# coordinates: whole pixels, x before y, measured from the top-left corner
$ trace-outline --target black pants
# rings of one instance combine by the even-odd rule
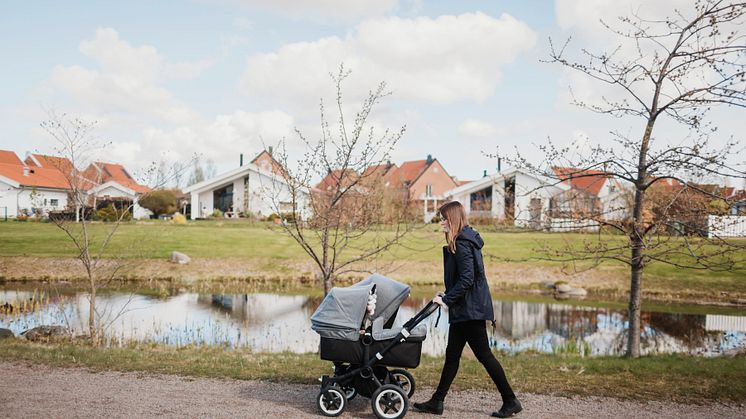
[[[445,362],[438,387],[433,396],[434,399],[443,401],[458,371],[460,360],[465,344],[468,343],[479,362],[483,365],[502,396],[503,401],[509,401],[516,398],[508,382],[502,367],[492,353],[489,347],[485,320],[478,321],[470,321],[451,324],[449,328],[448,340],[445,357]]]

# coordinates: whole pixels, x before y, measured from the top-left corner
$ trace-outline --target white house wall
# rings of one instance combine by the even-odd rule
[[[291,196],[287,185],[280,180],[276,180],[262,173],[252,170],[236,174],[235,178],[204,190],[191,192],[191,213],[192,219],[209,217],[214,210],[213,191],[232,184],[233,188],[233,207],[236,211],[249,213],[259,217],[265,217],[278,211],[273,202],[291,202]],[[300,212],[304,218],[308,215],[305,210],[305,200],[302,200]],[[244,202],[245,198],[245,183],[248,182],[248,202]],[[286,210],[280,209],[281,213]]]
[[[13,218],[17,216],[17,196],[18,190],[11,185],[4,182],[0,181],[0,219],[4,219],[6,217]]]
[[[555,187],[543,185],[539,180],[521,173],[516,173],[515,210],[515,226],[522,227],[528,227],[530,220],[530,199],[537,198],[541,200],[541,206],[540,221],[545,220],[547,212],[549,208],[549,201],[553,193],[560,191]]]
[[[514,205],[515,225],[521,227],[528,226],[530,219],[530,203],[532,198],[537,198],[541,199],[542,208],[540,219],[543,223],[546,217],[546,214],[549,208],[549,201],[552,195],[560,191],[560,188],[544,185],[537,179],[519,172],[507,176],[507,178],[515,176],[516,187]],[[496,181],[492,183],[492,201],[491,216],[501,220],[505,218],[505,210],[504,187],[505,178],[499,177]],[[463,205],[467,214],[471,213],[470,196],[474,191],[460,193],[451,197],[453,201],[458,201]]]
[[[25,211],[26,213],[31,214],[34,208],[41,209],[43,213],[63,210],[66,208],[68,199],[67,192],[58,190],[48,189],[24,188],[15,188],[0,181],[0,218],[4,218],[6,210],[8,218],[14,218]],[[56,205],[52,205],[52,200],[57,200]]]
[[[192,203],[192,219],[200,218],[204,218],[211,215],[214,209],[213,193],[215,189],[219,189],[225,186],[221,184],[221,186],[205,191],[198,193],[197,206],[193,198]],[[192,193],[192,197],[196,194]]]

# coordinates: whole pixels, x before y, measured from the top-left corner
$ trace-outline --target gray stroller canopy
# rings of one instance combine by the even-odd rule
[[[349,287],[336,287],[331,290],[311,317],[312,329],[323,337],[356,341],[360,338],[359,331],[365,315],[368,297],[372,288],[376,286],[377,299],[375,312],[371,319],[383,318],[384,322],[388,321],[404,300],[408,297],[410,290],[409,286],[398,282],[378,274],[374,274],[364,280]]]

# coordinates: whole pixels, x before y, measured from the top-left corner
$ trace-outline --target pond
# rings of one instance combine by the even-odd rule
[[[173,291],[163,296],[103,290],[98,297],[97,313],[105,326],[104,335],[109,344],[118,345],[133,341],[157,343],[176,346],[205,345],[248,348],[257,352],[317,352],[320,337],[310,328],[310,317],[321,301],[319,297],[265,293],[237,294],[203,294]],[[496,349],[512,353],[529,350],[547,353],[578,353],[591,356],[620,354],[624,352],[626,320],[626,309],[568,301],[532,301],[498,298],[493,301],[497,323],[494,332],[489,328],[491,345]],[[703,356],[716,356],[746,347],[746,315],[724,314],[716,308],[696,307],[697,314],[688,314],[687,310],[668,307],[664,310],[643,311],[642,353],[684,353]],[[85,292],[44,290],[29,291],[6,289],[0,291],[0,327],[9,328],[17,334],[38,325],[64,325],[79,333],[86,331],[88,315],[88,296]],[[428,319],[428,337],[423,346],[423,353],[438,356],[444,354],[447,339],[448,319],[445,311],[439,325],[435,325],[435,315]],[[411,297],[401,306],[396,322],[402,324],[426,304],[427,299]]]

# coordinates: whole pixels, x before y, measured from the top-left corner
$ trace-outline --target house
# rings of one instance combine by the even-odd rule
[[[67,209],[72,191],[77,189],[88,196],[89,205],[98,208],[113,203],[119,206],[133,204],[133,218],[149,218],[150,212],[136,204],[139,197],[150,191],[149,187],[141,185],[120,164],[97,162],[92,164],[82,172],[78,172],[71,161],[63,157],[28,153],[22,162],[13,151],[0,150],[0,206],[0,216],[15,217],[19,215],[45,214],[51,211],[62,211]],[[75,182],[74,189],[70,183]]]
[[[50,211],[57,211],[62,210],[66,207],[68,202],[69,182],[62,172],[54,168],[31,166],[24,164],[13,151],[0,150],[0,218],[13,218],[23,215],[45,214]]]
[[[93,162],[81,174],[83,179],[81,185],[88,195],[92,206],[99,208],[111,205],[120,208],[126,208],[132,205],[132,216],[136,219],[150,218],[152,212],[138,205],[138,200],[145,194],[151,191],[149,187],[139,184],[123,166],[119,164],[102,162]]]
[[[503,221],[518,227],[543,228],[548,221],[547,217],[552,197],[570,188],[568,186],[544,177],[532,175],[521,170],[513,168],[503,171],[499,171],[492,175],[484,174],[482,178],[459,186],[447,191],[443,194],[445,199],[460,202],[470,217],[488,217]]]
[[[283,176],[277,174],[275,163],[279,164],[267,153],[274,163],[265,163],[263,168],[254,163],[246,164],[185,188],[184,192],[191,195],[191,219],[205,218],[211,216],[216,209],[231,217],[245,216],[252,215],[262,217],[275,213],[289,212],[293,210],[291,190]],[[307,217],[307,192],[301,192],[301,196],[296,197],[297,209],[303,218]],[[262,165],[267,157],[262,157],[263,152],[251,161]]]
[[[553,197],[550,210],[552,217],[573,219],[584,218],[592,218],[600,220],[620,220],[628,217],[630,210],[630,189],[618,179],[603,171],[562,167],[552,167],[554,178],[559,180],[570,188]]]
[[[413,206],[422,208],[424,221],[428,222],[435,216],[440,204],[444,203],[447,199],[445,194],[459,185],[447,172],[438,160],[429,155],[425,160],[406,161],[388,175],[391,186],[404,188],[407,192],[409,199]]]
[[[352,186],[356,182],[360,183],[360,175],[352,169],[336,169],[328,172],[326,176],[317,184],[315,185],[314,189],[319,192],[330,193],[338,187],[342,189]]]
[[[270,145],[266,150],[264,150],[255,157],[250,163],[255,165],[261,169],[266,172],[270,172],[282,177],[287,177],[287,172],[283,166],[273,157],[273,149]]]

